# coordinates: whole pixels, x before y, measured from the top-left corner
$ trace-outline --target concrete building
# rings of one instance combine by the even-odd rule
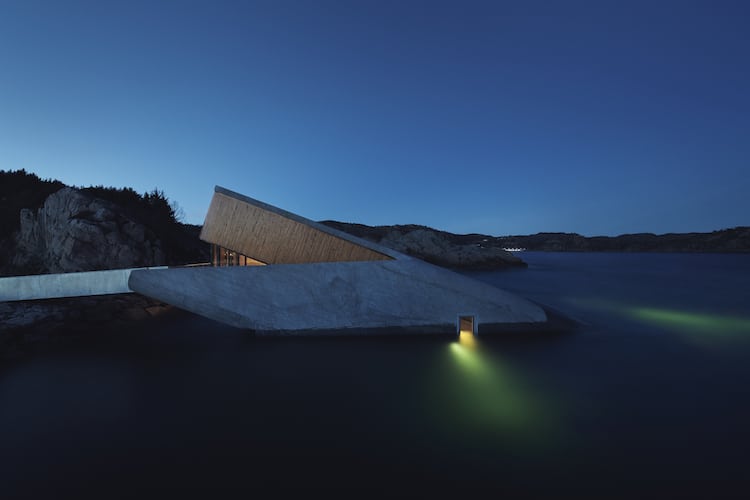
[[[455,333],[462,328],[476,333],[539,326],[547,322],[545,310],[527,300],[486,284],[339,231],[217,186],[201,234],[201,239],[212,245],[212,266],[163,269],[135,270],[130,273],[128,285],[131,290],[230,325],[254,330],[259,335],[293,334],[298,335],[428,333]]]

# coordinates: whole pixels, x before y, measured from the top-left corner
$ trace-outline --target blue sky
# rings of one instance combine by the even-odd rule
[[[750,2],[459,2],[375,1],[371,2],[67,1],[0,1],[0,169],[21,169],[76,185],[130,186],[141,192],[158,187],[183,208],[188,222],[201,223],[216,183],[313,219],[333,219],[370,224],[418,223],[455,232],[479,232],[500,235],[562,230],[591,235],[636,232],[708,231],[750,223]]]

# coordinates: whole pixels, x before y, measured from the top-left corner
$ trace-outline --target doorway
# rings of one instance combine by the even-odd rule
[[[459,315],[457,323],[458,334],[469,334],[475,336],[477,333],[477,325],[475,319],[475,315]]]

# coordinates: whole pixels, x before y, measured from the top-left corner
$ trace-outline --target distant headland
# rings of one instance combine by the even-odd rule
[[[396,247],[410,244],[418,248],[429,248],[429,241],[439,242],[437,245],[486,248],[484,249],[522,249],[528,251],[573,252],[642,252],[741,253],[750,252],[750,227],[745,226],[719,230],[707,233],[671,233],[658,235],[650,233],[626,234],[612,237],[606,236],[587,237],[576,233],[557,233],[547,232],[530,235],[494,236],[479,234],[455,234],[423,226],[413,225],[370,226],[332,221],[326,221],[322,223],[357,236],[387,245],[408,253],[409,249]],[[433,256],[429,250],[425,258],[439,260],[439,256]]]

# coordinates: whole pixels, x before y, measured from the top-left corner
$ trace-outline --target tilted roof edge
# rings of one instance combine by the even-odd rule
[[[308,226],[325,233],[353,244],[361,246],[368,249],[398,260],[412,259],[412,257],[383,246],[324,225],[280,208],[217,185],[213,188],[215,192],[255,206],[280,216]]]

